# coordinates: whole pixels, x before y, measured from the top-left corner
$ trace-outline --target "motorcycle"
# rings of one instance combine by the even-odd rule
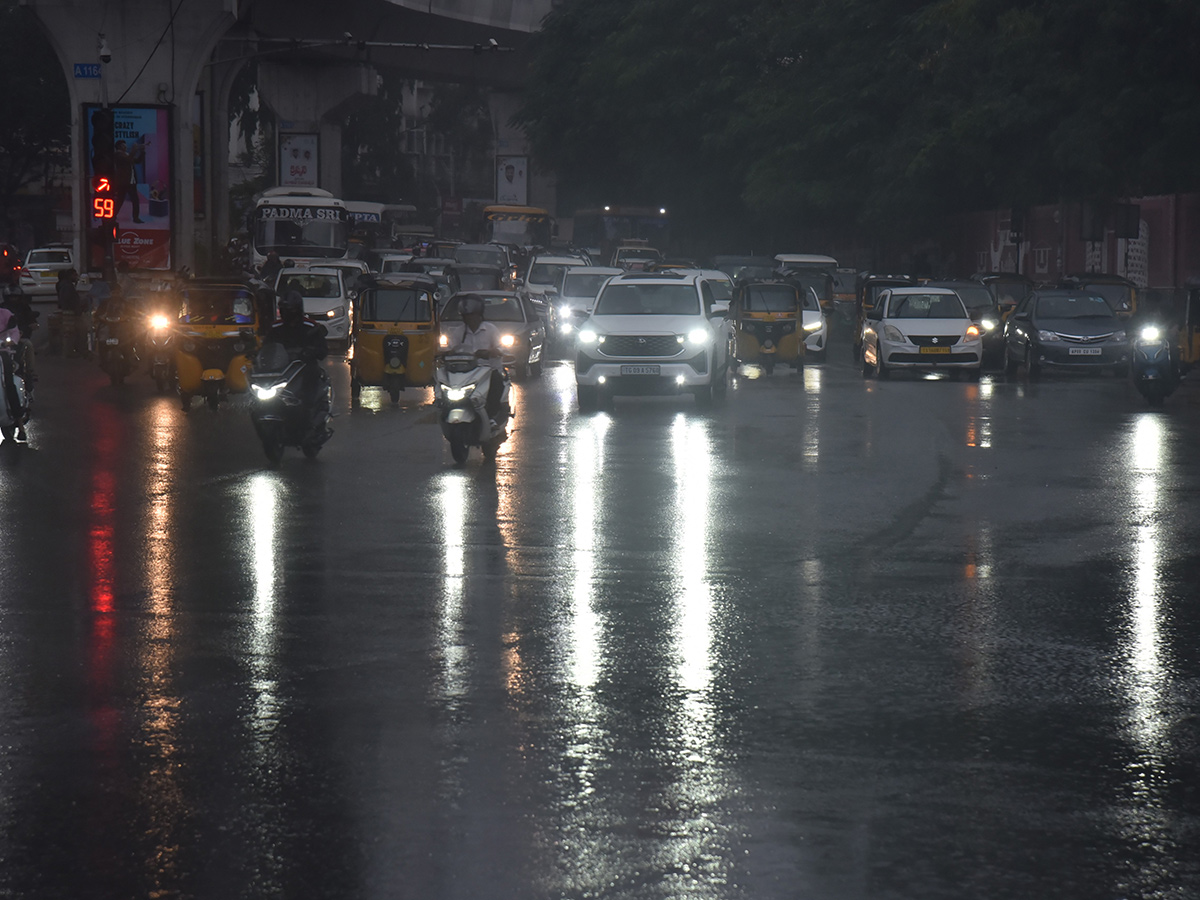
[[[1161,406],[1167,396],[1174,392],[1180,381],[1180,367],[1170,339],[1170,329],[1160,324],[1148,323],[1141,326],[1134,337],[1132,360],[1130,371],[1135,386],[1153,408]]]
[[[172,319],[163,313],[153,313],[148,317],[145,348],[146,355],[149,361],[149,370],[159,392],[163,393],[172,382],[172,368],[174,357]]]
[[[332,386],[322,369],[322,382],[318,390],[315,403],[306,402],[303,382],[306,363],[300,360],[290,360],[287,349],[279,343],[270,343],[263,346],[256,357],[250,381],[253,398],[250,410],[251,419],[269,462],[274,465],[281,463],[286,446],[298,447],[309,460],[315,458],[333,433],[327,426],[332,417]]]
[[[500,446],[508,438],[507,425],[512,416],[509,404],[510,381],[507,371],[503,372],[504,384],[495,421],[491,421],[485,410],[493,369],[473,356],[456,354],[439,358],[435,373],[435,403],[439,410],[439,423],[443,434],[449,443],[454,461],[460,465],[465,462],[472,446],[480,447],[486,459],[494,459]]]
[[[7,326],[0,324],[6,330],[0,331],[0,433],[5,441],[25,440],[24,428],[31,415],[31,397],[24,378],[18,371],[17,361],[20,336],[15,321],[10,321]]]
[[[100,317],[97,341],[100,367],[108,375],[113,386],[122,384],[125,378],[135,372],[140,362],[137,343],[132,333],[132,325],[123,318],[114,318]]]

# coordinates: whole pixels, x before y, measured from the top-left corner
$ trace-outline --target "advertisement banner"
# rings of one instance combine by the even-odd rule
[[[527,156],[497,156],[496,199],[497,204],[527,205]]]
[[[170,269],[172,265],[171,136],[169,108],[163,107],[123,107],[114,108],[113,197],[119,234],[113,253],[115,264],[126,263],[130,269]],[[100,269],[103,264],[103,248],[98,238],[98,220],[88,218],[87,223],[89,269]],[[91,155],[94,105],[85,105],[88,185],[95,174]]]
[[[280,134],[279,139],[279,184],[283,186],[318,187],[318,134]]]

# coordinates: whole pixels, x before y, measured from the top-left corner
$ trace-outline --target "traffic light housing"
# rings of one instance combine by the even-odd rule
[[[92,173],[96,176],[107,176],[110,180],[114,175],[114,111],[110,108],[97,108],[93,113],[91,118],[92,132],[91,136],[92,162]]]

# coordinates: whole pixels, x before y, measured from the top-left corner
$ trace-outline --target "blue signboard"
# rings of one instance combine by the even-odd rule
[[[99,79],[101,76],[101,63],[74,63],[73,70],[75,79]]]

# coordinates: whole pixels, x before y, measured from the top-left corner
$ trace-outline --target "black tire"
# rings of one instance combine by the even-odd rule
[[[401,393],[400,388],[392,387],[388,391],[389,397],[392,404],[398,404]]]
[[[811,355],[811,361],[815,363],[824,363],[827,357],[827,347],[819,351],[806,351],[805,358],[806,363]]]
[[[1004,354],[1004,371],[1007,378],[1014,378],[1017,376],[1020,366],[1019,362],[1009,356],[1007,347],[1005,347]]]
[[[356,400],[361,396],[362,384],[357,375],[351,377],[350,390],[352,399]]]
[[[167,379],[161,375],[155,378],[156,389],[160,393],[164,393],[167,388]]]
[[[495,440],[492,440],[482,445],[481,448],[483,456],[487,461],[495,460],[498,454],[500,442]]]
[[[876,373],[875,369],[867,360],[864,352],[862,356],[861,365],[862,374],[864,379],[870,379],[875,377]]]
[[[13,425],[7,425],[5,426],[0,426],[0,432],[5,442],[10,442],[14,441],[17,430],[17,426]]]
[[[772,375],[774,371],[774,359],[769,359],[764,363],[763,368],[766,375]]]
[[[543,366],[540,360],[537,362],[529,364],[529,373],[534,377],[541,377],[543,373]]]
[[[451,455],[457,465],[463,465],[467,460],[469,453],[469,447],[465,442],[451,437],[450,442]]]
[[[577,384],[577,405],[580,412],[591,412],[599,409],[599,392],[597,386],[581,385]]]
[[[182,391],[180,393],[181,406],[182,410],[186,412],[190,410],[191,406],[192,394]]]
[[[205,401],[208,407],[213,410],[217,410],[219,406],[219,391],[214,390],[205,391]]]
[[[523,364],[514,367],[514,376],[515,380],[523,380],[527,378],[529,373],[529,369],[528,364]]]
[[[283,443],[273,434],[262,436],[261,443],[266,457],[271,466],[278,466],[282,461],[285,449]]]
[[[310,441],[302,444],[301,449],[306,458],[311,460],[317,458],[323,446],[323,442],[316,442]]]
[[[724,399],[727,395],[729,372],[728,363],[714,380],[712,387],[712,391],[714,399]]]

